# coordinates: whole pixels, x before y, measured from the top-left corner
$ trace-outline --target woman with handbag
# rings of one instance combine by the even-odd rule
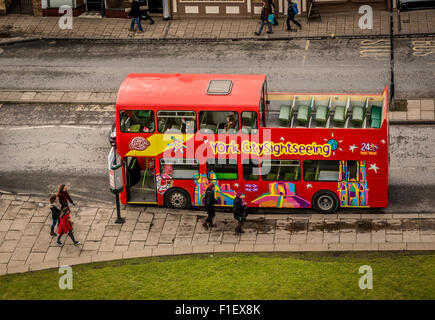
[[[267,0],[262,0],[262,10],[260,16],[260,27],[258,31],[259,32],[255,32],[255,35],[260,35],[265,24],[267,24],[268,28],[267,34],[271,34],[273,33],[272,28],[272,24],[274,19],[274,15],[269,11],[269,5],[267,4]]]
[[[60,242],[62,235],[66,233],[69,235],[73,242],[76,247],[80,242],[75,240],[72,230],[73,223],[71,222],[70,215],[70,210],[67,206],[61,210],[60,217],[58,232],[57,245],[62,246],[62,243]]]

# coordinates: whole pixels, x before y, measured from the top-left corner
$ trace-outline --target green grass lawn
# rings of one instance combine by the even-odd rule
[[[56,269],[14,275],[0,276],[0,299],[435,299],[435,253],[312,253],[296,254],[285,253],[281,254],[229,254],[177,256],[136,259],[73,266],[73,290],[59,290],[58,281],[61,276]],[[358,271],[361,265],[370,265],[373,270],[373,290],[359,290],[358,282],[361,275]]]

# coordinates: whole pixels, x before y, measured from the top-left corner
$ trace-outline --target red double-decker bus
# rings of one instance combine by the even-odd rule
[[[201,206],[207,185],[211,182],[215,184],[215,196],[219,206],[232,206],[235,194],[241,190],[249,207],[292,208],[312,208],[325,214],[346,207],[386,207],[388,203],[388,111],[387,88],[380,94],[319,94],[271,93],[267,91],[266,75],[161,74],[130,74],[121,85],[116,104],[116,149],[121,159],[123,173],[124,189],[121,194],[121,203],[164,205],[173,208],[188,208],[192,206]]]

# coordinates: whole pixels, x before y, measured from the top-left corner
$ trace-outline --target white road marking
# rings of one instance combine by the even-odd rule
[[[7,128],[7,130],[29,130],[45,128],[51,128],[55,126],[53,125],[47,125],[43,126],[33,126],[19,127]]]
[[[65,128],[80,129],[84,129],[95,130],[100,129],[107,130],[111,128],[111,126],[107,126],[91,127],[84,126],[64,125],[43,125],[39,126],[32,126],[12,127],[11,128],[5,127],[0,127],[0,130],[32,130],[37,129],[56,128]]]
[[[69,128],[84,129],[89,129],[94,130],[97,128],[91,127],[78,126],[70,125],[60,125],[59,127],[65,128]]]
[[[309,47],[310,41],[310,40],[306,40],[305,52],[306,50],[307,52]]]
[[[306,40],[305,51],[308,51],[309,46],[310,42],[310,40]],[[306,58],[306,54],[305,52],[302,60],[302,65],[305,65]]]

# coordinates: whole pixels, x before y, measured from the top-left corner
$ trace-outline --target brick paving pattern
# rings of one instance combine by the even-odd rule
[[[123,225],[115,224],[116,212],[112,203],[87,203],[83,201],[77,201],[77,207],[71,207],[75,237],[82,243],[78,246],[73,246],[71,239],[63,237],[64,247],[56,246],[56,238],[49,236],[51,216],[46,199],[41,197],[3,193],[0,198],[0,274],[23,272],[51,268],[59,266],[138,257],[179,254],[225,252],[283,252],[306,251],[356,251],[435,250],[435,217],[431,214],[375,214],[365,213],[320,215],[322,214],[253,214],[249,216],[245,226],[245,232],[241,235],[234,232],[235,223],[230,212],[218,212],[216,218],[217,227],[205,230],[202,224],[205,214],[199,210],[180,211],[158,207],[124,206],[121,214],[126,220]]]
[[[128,39],[171,39],[194,38],[214,38],[218,39],[237,38],[254,38],[254,32],[258,27],[258,19],[225,18],[221,19],[187,19],[163,21],[158,19],[154,25],[143,23],[144,33],[128,32],[130,20],[126,19],[105,18],[101,19],[74,18],[72,30],[61,30],[58,26],[58,17],[37,17],[11,14],[0,18],[0,32],[7,33],[13,39],[35,37],[58,38],[75,38]],[[270,35],[265,33],[260,38],[300,37],[337,36],[382,35],[390,35],[390,23],[389,12],[383,11],[374,11],[373,30],[363,30],[358,27],[358,22],[361,16],[357,13],[327,14],[322,15],[321,21],[311,19],[309,23],[304,15],[296,18],[302,23],[303,28],[297,32],[289,32],[285,30],[285,15],[279,18],[280,24],[273,27],[274,33]],[[401,12],[402,29],[399,33],[397,21],[395,25],[395,34],[423,34],[435,32],[435,10]],[[8,37],[2,40],[7,41]]]

